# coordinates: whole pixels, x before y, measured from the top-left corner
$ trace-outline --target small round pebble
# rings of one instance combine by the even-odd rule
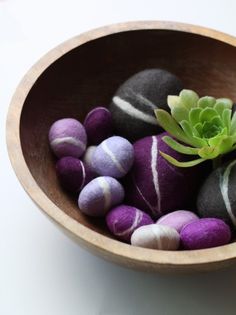
[[[149,215],[138,209],[134,207],[128,206],[123,204],[114,208],[110,211],[109,212],[106,217],[106,222],[108,227],[112,234],[113,234],[119,239],[123,241],[130,242],[130,239],[133,232],[139,227],[145,225],[151,224],[154,222],[153,221]]]
[[[58,179],[61,184],[65,189],[74,193],[76,193],[80,191],[93,177],[90,171],[84,166],[83,162],[76,158],[72,157],[64,157],[57,161],[56,166],[56,171]]]
[[[224,245],[230,242],[231,238],[231,231],[229,227],[223,220],[214,218],[203,218],[196,221],[190,223],[184,226],[180,233],[181,241],[183,248],[189,250],[209,248]]]
[[[80,122],[75,119],[71,118],[65,118],[56,121],[52,125],[49,131],[49,141],[51,149],[58,158],[66,156],[70,156],[79,158],[85,151],[87,143],[87,136],[85,130],[83,126]]]
[[[113,130],[112,117],[110,112],[107,108],[103,107],[96,107],[88,113],[85,119],[84,124],[85,129],[88,137],[88,141],[90,144],[94,144],[96,145],[100,143],[104,140],[109,137],[113,135]]]
[[[78,205],[81,211],[85,214],[92,216],[103,216],[113,207],[119,204],[121,204],[124,198],[124,190],[121,184],[115,179],[111,177],[107,176],[102,176],[94,179],[85,186],[82,190],[79,196]]]
[[[176,250],[179,248],[180,238],[179,233],[173,228],[167,226],[155,224],[150,224],[152,225],[148,225],[142,226],[135,230],[131,237],[131,243],[132,245],[146,248],[164,250]]]
[[[184,210],[178,210],[173,212],[172,212],[165,215],[160,218],[156,223],[159,224],[168,226],[174,228],[179,232],[180,232],[185,225],[191,222],[198,220],[199,218],[196,214],[190,211]]]
[[[99,145],[97,147],[93,155],[92,163],[95,170],[98,174],[102,175],[111,176],[115,178],[120,178],[126,175],[132,166],[134,158],[134,152],[132,144],[127,140],[119,136],[114,136],[105,140]]]
[[[93,161],[93,155],[96,149],[96,146],[88,146],[86,150],[84,155],[83,156],[82,160],[86,166],[92,170],[94,172],[95,172],[95,168],[94,170],[92,159]]]

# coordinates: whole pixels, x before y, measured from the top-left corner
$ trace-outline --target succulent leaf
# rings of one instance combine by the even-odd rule
[[[189,90],[182,90],[179,95],[172,95],[168,96],[168,104],[172,114],[160,109],[155,110],[155,114],[157,118],[159,125],[165,129],[168,133],[176,139],[176,140],[168,136],[163,137],[163,141],[176,151],[188,155],[197,155],[201,158],[192,161],[184,162],[179,162],[172,157],[162,152],[161,153],[164,158],[174,165],[181,167],[188,167],[196,165],[210,159],[214,160],[218,158],[222,155],[232,151],[236,149],[236,112],[232,115],[232,108],[233,102],[227,98],[220,98],[216,99],[211,96],[205,96],[200,98],[196,92]]]
[[[174,165],[178,167],[191,167],[199,164],[205,161],[205,159],[203,158],[198,159],[190,161],[185,162],[181,162],[172,157],[171,156],[160,151],[160,154],[169,162]]]
[[[182,153],[188,155],[197,155],[198,153],[198,149],[196,148],[190,147],[183,145],[176,141],[172,138],[168,136],[164,136],[162,139],[165,143],[169,145],[172,149],[180,153]]]

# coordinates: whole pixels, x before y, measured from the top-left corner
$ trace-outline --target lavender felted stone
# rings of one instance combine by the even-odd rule
[[[132,144],[127,140],[119,136],[114,136],[105,140],[99,145],[97,147],[93,155],[92,162],[94,168],[97,173],[101,175],[111,176],[116,178],[120,178],[126,175],[130,169],[133,163],[134,156],[134,152]]]
[[[194,221],[199,220],[199,217],[194,213],[190,211],[184,210],[178,210],[173,212],[172,212],[165,215],[158,219],[157,224],[165,225],[176,229],[179,233],[185,225],[189,223]]]
[[[85,119],[84,124],[85,129],[88,137],[88,142],[91,144],[97,145],[107,138],[113,135],[113,129],[112,116],[110,112],[107,108],[103,107],[96,107],[88,113]]]
[[[91,173],[83,163],[83,162],[76,158],[72,157],[64,157],[57,161],[56,166],[56,172],[59,180],[61,184],[65,189],[74,193],[78,192],[93,178]]]
[[[215,218],[203,218],[192,222],[184,226],[180,233],[181,241],[183,248],[191,250],[209,248],[224,245],[230,242],[231,238],[231,231],[229,227],[223,220]]]
[[[186,156],[176,152],[163,142],[162,137],[167,133],[163,133],[157,136],[151,136],[141,139],[134,143],[134,163],[131,170],[124,180],[126,195],[126,203],[136,207],[151,214],[155,219],[167,213],[178,209],[191,208],[192,204],[195,200],[196,192],[202,179],[206,171],[203,165],[187,168],[182,168],[176,167],[171,164],[160,155],[159,150],[170,155],[178,160],[185,160]]]
[[[116,133],[126,138],[131,141],[133,141],[149,135],[156,134],[161,131],[154,114],[154,109],[160,108],[168,110],[167,101],[167,95],[178,95],[183,88],[182,81],[173,74],[167,71],[160,69],[146,69],[146,70],[136,73],[121,85],[115,94],[110,105],[114,126]]]
[[[111,208],[123,202],[124,196],[124,190],[121,184],[115,179],[111,177],[107,176],[102,176],[94,179],[85,186],[82,190],[79,196],[78,203],[80,210],[84,213],[90,216],[94,216],[96,217],[100,216],[104,216]]]
[[[178,232],[173,228],[167,226],[155,224],[150,224],[152,225],[148,225],[142,226],[135,230],[131,237],[131,243],[132,245],[146,248],[164,250],[176,250],[179,248],[180,240],[180,236]]]
[[[108,227],[112,234],[113,234],[119,239],[128,242],[130,242],[131,234],[139,227],[145,225],[151,224],[154,222],[153,221],[149,215],[138,209],[134,207],[128,206],[123,204],[114,208],[110,211],[109,212],[106,217],[106,222]]]
[[[80,122],[75,119],[71,118],[66,118],[55,121],[52,125],[49,131],[49,141],[51,148],[54,153],[58,158],[66,156],[71,156],[79,158],[85,151],[87,143],[87,136],[85,130],[83,126]]]
[[[232,226],[232,227],[236,228],[236,160],[227,163],[213,171],[205,181],[200,190],[198,195],[197,202],[197,206],[198,212],[201,217],[214,217],[222,219]]]

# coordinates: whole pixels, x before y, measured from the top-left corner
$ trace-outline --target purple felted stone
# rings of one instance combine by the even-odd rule
[[[180,236],[178,232],[173,228],[168,226],[155,224],[151,224],[149,225],[141,226],[135,230],[131,237],[131,243],[132,245],[146,248],[162,250],[176,250],[179,248],[180,240]]]
[[[124,138],[118,136],[114,136],[105,140],[99,145],[97,146],[96,150],[93,155],[92,163],[95,170],[98,174],[102,175],[111,176],[115,178],[120,178],[126,175],[132,166],[134,157],[134,152],[132,144]]]
[[[59,158],[66,156],[70,156],[79,158],[85,151],[87,143],[87,136],[85,130],[83,126],[80,122],[75,119],[71,118],[65,118],[57,121],[53,123],[49,131],[49,140],[50,146],[55,155]]]
[[[209,248],[224,245],[230,242],[231,238],[231,231],[229,227],[223,220],[214,218],[203,218],[196,221],[190,223],[184,226],[180,234],[182,246],[185,249],[189,249],[189,250]]]
[[[107,138],[113,135],[113,130],[112,117],[110,112],[107,108],[103,107],[96,107],[88,113],[85,119],[84,124],[85,129],[88,137],[88,142],[91,144],[97,145]]]
[[[65,189],[74,193],[77,193],[93,178],[91,173],[83,163],[83,162],[76,158],[72,157],[62,157],[56,164],[56,171],[58,179],[61,184]]]
[[[79,196],[78,203],[80,210],[85,214],[96,217],[100,216],[104,216],[111,208],[123,202],[124,196],[124,190],[121,184],[115,179],[111,177],[106,176],[102,176],[94,179],[85,186],[82,190]]]
[[[184,168],[176,167],[171,164],[161,156],[160,151],[170,155],[178,160],[182,161],[186,160],[186,156],[175,151],[162,141],[162,137],[168,133],[163,133],[156,136],[151,136],[141,139],[134,143],[134,163],[132,169],[123,181],[126,193],[126,198],[125,202],[130,205],[134,206],[147,212],[155,218],[157,218],[167,213],[178,209],[191,208],[196,197],[196,193],[202,180],[202,178],[207,172],[204,165],[197,166],[189,168]]]
[[[185,225],[196,220],[199,220],[199,217],[194,213],[190,211],[184,210],[179,210],[172,212],[165,215],[158,219],[157,224],[165,225],[176,229],[179,233]]]
[[[87,167],[93,172],[94,172],[95,175],[96,173],[96,172],[94,168],[92,160],[93,160],[93,155],[96,150],[97,146],[88,146],[82,158],[82,160]]]
[[[149,215],[142,211],[134,207],[129,206],[125,205],[121,205],[114,208],[107,214],[106,218],[106,222],[108,227],[112,234],[113,234],[119,239],[123,241],[128,242],[130,243],[130,239],[133,232],[139,227],[145,225],[151,224],[154,222],[153,221]]]

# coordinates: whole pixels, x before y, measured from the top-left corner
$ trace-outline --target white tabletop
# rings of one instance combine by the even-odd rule
[[[141,273],[116,266],[92,255],[78,246],[69,239],[41,213],[26,194],[16,178],[8,159],[5,141],[5,123],[7,111],[11,97],[21,77],[43,54],[61,42],[84,31],[103,25],[117,22],[133,20],[170,20],[202,25],[220,30],[236,36],[236,4],[235,0],[193,1],[146,0],[142,1],[114,0],[84,0],[69,0],[65,1],[55,0],[0,0],[0,142],[1,146],[0,157],[1,190],[0,195],[1,204],[0,211],[0,315],[7,315],[156,315],[189,314],[236,315],[236,266],[228,269],[210,273],[190,275],[165,275]]]

